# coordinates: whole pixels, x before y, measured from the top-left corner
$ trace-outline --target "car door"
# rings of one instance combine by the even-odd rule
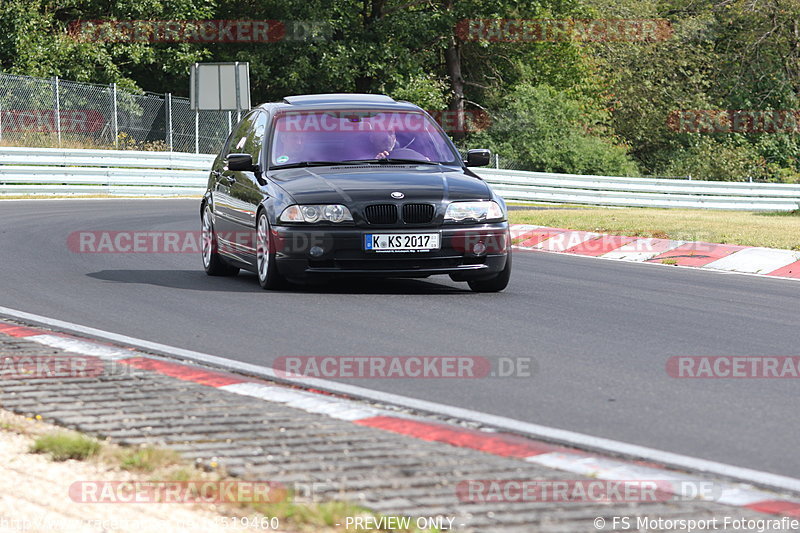
[[[212,211],[216,217],[218,213],[217,205],[224,205],[230,184],[221,182],[223,168],[225,167],[229,147],[233,141],[233,137],[238,132],[234,129],[228,136],[212,166],[211,173],[211,180],[209,184],[209,189],[212,207]]]
[[[241,172],[229,170],[227,164],[227,156],[232,153],[242,153],[245,146],[252,135],[253,123],[260,111],[256,110],[249,113],[238,123],[225,147],[220,168],[217,170],[215,191],[213,195],[214,201],[215,223],[220,250],[224,254],[243,261],[248,261],[249,251],[248,238],[239,234],[242,207],[236,197],[238,188],[237,181]]]
[[[257,210],[265,195],[264,191],[258,180],[264,165],[263,157],[265,140],[267,136],[268,124],[268,113],[259,110],[250,117],[247,133],[243,144],[241,138],[237,143],[237,153],[246,153],[251,155],[253,163],[259,167],[259,177],[252,171],[240,171],[234,172],[228,171],[234,179],[230,188],[231,206],[230,217],[235,235],[237,247],[245,254],[249,256],[249,260],[254,261],[256,252],[256,239],[255,235]]]

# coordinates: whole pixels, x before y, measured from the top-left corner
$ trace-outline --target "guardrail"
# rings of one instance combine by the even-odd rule
[[[199,195],[204,192],[214,155],[166,152],[0,147],[0,195],[83,195],[101,194],[127,196],[146,196]],[[508,201],[545,202],[611,206],[789,211],[800,208],[800,185],[595,176],[485,169],[476,169],[477,173]]]
[[[135,151],[0,147],[0,195],[34,195],[38,196],[67,195],[163,196],[190,196],[203,194],[207,183],[209,170],[215,156],[204,154],[193,154],[177,152],[143,152]]]
[[[800,185],[790,184],[753,183],[620,177],[563,174],[487,169],[475,169],[477,173],[489,183],[498,194],[511,201],[564,203],[609,206],[718,209],[761,211],[788,211],[800,209]]]

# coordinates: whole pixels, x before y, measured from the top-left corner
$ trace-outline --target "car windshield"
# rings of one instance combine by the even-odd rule
[[[365,161],[387,162],[456,163],[457,155],[446,138],[431,119],[419,112],[398,112],[351,110],[347,111],[302,111],[282,113],[276,118],[271,150],[271,167],[317,162],[338,163]]]

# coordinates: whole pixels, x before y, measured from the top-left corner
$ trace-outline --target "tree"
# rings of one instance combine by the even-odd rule
[[[587,103],[576,99],[547,85],[532,86],[521,83],[508,96],[508,103],[499,113],[496,120],[488,130],[474,135],[471,140],[482,143],[515,162],[515,167],[524,170],[564,173],[619,175],[628,176],[637,174],[636,164],[627,156],[627,147],[606,130],[607,113],[603,109],[587,107]]]

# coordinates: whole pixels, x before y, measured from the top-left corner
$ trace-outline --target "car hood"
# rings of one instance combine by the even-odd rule
[[[366,165],[359,167],[347,166],[288,169],[270,173],[270,178],[293,197],[297,203],[305,204],[318,203],[342,203],[347,205],[368,202],[384,201],[393,202],[392,192],[404,193],[403,201],[417,201],[438,202],[460,200],[487,200],[492,198],[491,190],[486,183],[479,178],[466,174],[462,168],[422,165],[401,165],[390,166]]]

